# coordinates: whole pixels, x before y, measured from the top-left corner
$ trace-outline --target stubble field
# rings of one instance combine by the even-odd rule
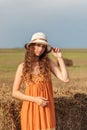
[[[71,59],[73,62],[73,66],[69,67],[67,67],[68,72],[70,77],[70,82],[68,84],[64,83],[63,83],[59,80],[57,80],[53,75],[52,77],[53,81],[53,85],[56,89],[60,88],[61,90],[64,86],[65,89],[69,89],[67,88],[70,87],[75,90],[84,92],[85,94],[87,91],[87,50],[85,49],[64,49],[62,50],[63,54],[63,57],[69,59]],[[0,85],[1,87],[6,86],[10,86],[8,87],[12,88],[12,85],[14,78],[17,67],[22,61],[23,63],[24,57],[24,51],[26,50],[20,49],[0,49]],[[53,60],[55,59],[51,54],[50,56]]]

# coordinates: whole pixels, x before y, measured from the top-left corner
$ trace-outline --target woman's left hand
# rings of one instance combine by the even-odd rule
[[[53,48],[52,51],[52,53],[55,57],[60,58],[62,57],[61,49],[59,48]]]

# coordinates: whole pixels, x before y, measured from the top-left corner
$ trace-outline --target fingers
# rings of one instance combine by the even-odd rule
[[[61,52],[61,49],[59,48],[53,48],[52,51],[56,53],[59,52]]]
[[[43,100],[47,101],[49,100],[43,97],[40,98]]]
[[[39,99],[40,102],[39,103],[40,106],[44,107],[48,105],[49,104],[49,100],[43,97],[39,97],[40,101]]]
[[[42,99],[41,97],[42,101],[41,106],[47,106],[49,103],[48,99],[42,97]]]
[[[44,107],[48,105],[49,103],[49,101],[42,101],[42,103],[40,105]]]

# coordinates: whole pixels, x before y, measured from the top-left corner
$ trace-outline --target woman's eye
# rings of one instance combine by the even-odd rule
[[[44,48],[46,48],[46,45],[38,44],[36,44],[36,46]]]

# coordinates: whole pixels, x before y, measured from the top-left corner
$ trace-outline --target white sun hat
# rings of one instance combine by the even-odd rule
[[[41,43],[47,45],[48,44],[47,37],[44,33],[40,32],[38,32],[34,34],[33,35],[30,42],[28,43]]]
[[[44,33],[40,32],[36,32],[38,33],[34,33],[32,36],[31,41],[26,44],[26,48],[27,47],[32,44],[35,43],[46,45],[47,45],[48,50],[51,49],[51,46],[48,44],[47,37]]]

